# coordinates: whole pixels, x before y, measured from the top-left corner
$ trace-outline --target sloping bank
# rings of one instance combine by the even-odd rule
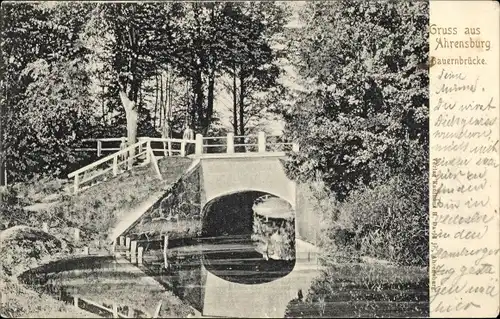
[[[17,275],[30,268],[71,254],[73,248],[70,244],[40,230],[25,226],[15,226],[1,232],[0,237],[0,293],[2,297],[2,304],[0,308],[0,313],[2,317],[54,318],[71,317],[86,318],[95,317],[92,313],[84,311],[54,299],[48,295],[38,293],[18,283]]]
[[[10,275],[2,270],[2,282],[11,282],[8,286],[2,285],[1,292],[7,294],[14,303],[10,309],[15,309],[21,316],[37,316],[41,313],[52,313],[58,309],[65,313],[66,306],[54,300],[47,296],[43,296],[44,302],[40,305],[33,296],[38,295],[18,284],[14,273],[19,273],[19,269],[27,269],[36,267],[45,262],[70,256],[82,246],[90,246],[98,240],[102,245],[109,234],[109,230],[126,214],[132,209],[140,206],[154,194],[163,194],[173,182],[177,180],[189,166],[192,161],[184,158],[167,158],[158,162],[164,179],[159,181],[149,167],[141,167],[124,173],[90,188],[75,196],[65,194],[62,186],[59,190],[59,202],[41,209],[28,212],[15,203],[10,207],[2,206],[1,215],[2,222],[10,226],[15,225],[27,225],[40,229],[43,222],[47,223],[49,233],[62,242],[72,242],[74,228],[80,229],[81,238],[79,242],[72,243],[66,251],[60,251],[55,255],[50,251],[41,248],[42,254],[34,260],[30,259],[31,252],[26,252],[25,257],[18,258],[16,262],[16,270],[10,271]],[[10,249],[2,252],[2,259],[11,259],[21,248],[16,245],[11,245]],[[79,317],[89,316],[80,311],[69,311],[67,315]],[[21,304],[30,305],[24,307],[16,306],[15,300],[22,300]],[[35,203],[24,199],[23,205]],[[55,313],[50,316],[60,316]]]
[[[202,190],[201,190],[199,162],[195,160],[190,165],[175,182],[170,184],[166,189],[152,196],[138,208],[129,211],[120,223],[118,223],[111,233],[111,239],[115,239],[121,235],[125,235],[131,238],[131,240],[146,241],[154,241],[162,238],[162,236],[168,234],[170,239],[191,238],[196,237],[201,235],[201,216],[200,211]]]

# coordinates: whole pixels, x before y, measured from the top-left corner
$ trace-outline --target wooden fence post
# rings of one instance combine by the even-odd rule
[[[118,307],[116,303],[113,303],[112,310],[113,308],[113,318],[119,318],[118,313]]]
[[[89,255],[89,247],[87,246],[85,246],[83,250],[83,254],[85,255]]]
[[[185,157],[186,153],[186,142],[184,140],[181,142],[180,151],[180,155],[181,157]]]
[[[170,139],[168,141],[168,156],[171,157],[172,155],[172,143]]]
[[[131,260],[130,260],[132,264],[135,264],[137,261],[136,256],[137,258],[137,241],[131,241],[130,252],[131,256]]]
[[[80,240],[80,230],[79,228],[75,228],[74,231],[74,241],[77,242]]]
[[[127,317],[130,318],[134,318],[134,309],[129,306],[128,308],[128,312]]]
[[[0,298],[0,304],[1,306],[5,306],[7,304],[8,300],[6,292],[0,292],[1,297]]]
[[[79,174],[76,174],[74,177],[74,194],[77,194],[78,193],[80,178]]]
[[[130,256],[130,238],[128,237],[126,237],[126,258],[129,258]]]
[[[140,143],[138,147],[138,152],[141,153],[143,152],[143,145],[144,144]],[[139,137],[138,141],[141,142],[141,139]]]
[[[113,164],[112,168],[113,176],[116,176],[118,173],[118,158],[116,155],[113,159]]]
[[[196,139],[195,152],[196,156],[201,156],[203,153],[203,135],[201,134],[196,134]]]
[[[138,265],[142,265],[143,263],[143,249],[145,249],[141,246],[142,247],[138,247],[137,261]]]
[[[150,163],[151,161],[151,157],[153,156],[154,158],[154,153],[152,151],[151,146],[151,142],[149,139],[146,144],[146,163]]]
[[[101,157],[102,153],[101,155],[102,151],[102,141],[98,140],[97,143],[97,156],[100,157]]]
[[[78,297],[76,296],[73,297],[74,303],[74,305],[77,309],[78,307]]]
[[[126,152],[127,160],[127,166],[126,170],[131,170],[133,167],[134,162],[134,158],[131,156],[132,148],[131,148]],[[135,152],[135,147],[134,149],[134,154]]]
[[[262,132],[258,132],[258,152],[261,153],[266,152],[266,140],[265,133],[261,131]]]
[[[227,133],[227,153],[229,154],[233,154],[234,152],[234,133]]]
[[[156,173],[158,178],[161,180],[163,180],[163,178],[161,172],[159,168],[158,163],[152,149],[149,150],[150,155],[149,157],[154,169]]]
[[[164,259],[164,265],[165,269],[168,269],[167,248],[168,250],[168,234],[165,234],[164,239],[163,255]]]
[[[158,318],[159,316],[162,304],[162,300],[160,300],[156,308],[155,312],[153,316],[153,318]]]

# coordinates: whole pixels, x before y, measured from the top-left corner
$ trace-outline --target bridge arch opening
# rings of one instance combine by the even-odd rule
[[[268,282],[284,277],[292,271],[295,265],[295,223],[294,219],[286,221],[276,218],[263,218],[254,212],[254,205],[264,198],[271,198],[278,199],[275,195],[265,192],[253,190],[246,190],[223,195],[213,199],[204,206],[202,214],[202,261],[207,271],[222,279],[232,282],[243,284],[256,284]],[[260,246],[256,235],[265,223],[268,228],[265,247],[276,247],[276,245],[268,245],[271,241],[271,234],[273,234],[273,240],[282,235],[285,222],[287,226],[288,238],[293,238],[293,250],[287,258],[277,257],[262,248],[262,239]],[[291,209],[292,205],[286,201]],[[294,216],[294,212],[290,211],[291,215]]]

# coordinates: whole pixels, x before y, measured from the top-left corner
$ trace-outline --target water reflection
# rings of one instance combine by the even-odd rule
[[[273,281],[289,274],[294,268],[295,260],[265,260],[262,255],[255,250],[255,246],[249,235],[233,235],[231,236],[224,236],[184,240],[172,240],[169,244],[168,269],[165,269],[162,257],[158,252],[149,251],[150,255],[157,256],[155,260],[147,258],[143,267],[145,272],[152,276],[186,302],[199,311],[203,312],[203,303],[206,284],[207,272],[210,272],[218,277],[231,282],[242,284],[259,284]]]
[[[295,260],[276,260],[270,259],[266,260],[262,254],[256,251],[256,246],[249,236],[229,236],[225,237],[218,237],[204,242],[203,247],[203,263],[206,269],[220,278],[231,282],[243,284],[258,284],[272,281],[285,276],[291,272],[295,265]]]
[[[200,240],[200,252],[205,269],[220,278],[231,282],[243,284],[258,284],[273,281],[289,274],[295,266],[295,251],[290,252],[293,256],[287,260],[275,260],[271,259],[258,249],[258,242],[251,236],[262,235],[261,233],[255,234],[256,219],[254,211],[254,205],[259,199],[272,196],[267,193],[256,191],[245,191],[219,197],[209,202],[203,210],[202,240]],[[291,236],[295,237],[294,230]]]

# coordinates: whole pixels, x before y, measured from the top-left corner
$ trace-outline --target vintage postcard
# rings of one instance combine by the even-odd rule
[[[1,5],[0,202],[0,316],[7,318],[148,318],[461,317],[496,317],[499,311],[499,134],[499,25],[500,7],[496,1],[337,1],[4,1]]]
[[[429,104],[431,192],[430,217],[430,250],[430,314],[436,317],[496,317],[499,313],[499,243],[499,194],[499,111],[500,66],[499,51],[500,40],[499,25],[499,3],[490,1],[430,1],[429,45],[430,66],[429,71],[430,87]]]

